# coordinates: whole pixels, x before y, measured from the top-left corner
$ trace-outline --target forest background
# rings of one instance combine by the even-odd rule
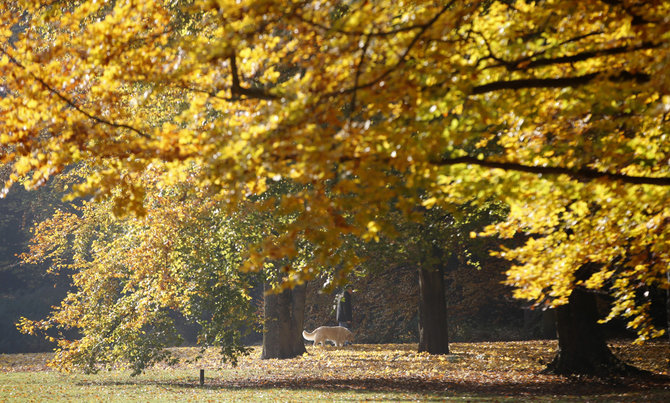
[[[58,193],[51,186],[33,192],[17,189],[0,202],[0,353],[17,353],[49,351],[55,346],[43,338],[19,333],[16,324],[21,317],[37,318],[46,316],[52,307],[62,301],[69,286],[67,277],[47,274],[47,264],[21,264],[18,256],[27,251],[33,225],[51,215],[55,208],[64,206]],[[480,247],[475,252],[478,265],[458,264],[454,270],[446,273],[447,288],[446,293],[450,319],[450,337],[451,341],[515,340],[539,337],[555,338],[555,330],[552,313],[542,315],[541,310],[531,311],[522,309],[523,302],[514,300],[511,295],[511,288],[503,285],[505,267],[509,266],[508,262],[488,255],[487,248],[495,248],[497,239],[482,239],[472,241]],[[400,262],[394,268],[371,276],[354,279],[354,328],[358,341],[364,343],[413,342],[418,340],[418,309],[419,287],[416,268],[409,262]],[[335,293],[322,293],[324,279],[309,283],[306,302],[305,327],[310,330],[322,325],[335,325]],[[188,325],[182,321],[181,326],[187,337],[186,344],[195,344],[195,331],[189,332]],[[262,284],[258,284],[254,304],[261,309],[262,303]],[[258,343],[262,340],[259,332],[246,339],[250,343]],[[663,309],[659,309],[659,321],[663,322]],[[662,293],[658,302],[663,305]],[[543,323],[542,316],[549,317]],[[259,312],[258,323],[263,315]]]
[[[0,353],[21,353],[51,351],[56,345],[41,337],[22,334],[16,325],[21,317],[37,318],[46,316],[64,297],[70,286],[68,277],[47,274],[47,264],[21,264],[18,256],[27,251],[33,225],[50,216],[55,208],[62,207],[61,195],[50,186],[31,192],[19,188],[0,201]],[[450,341],[494,341],[556,338],[554,310],[531,309],[531,305],[512,297],[512,288],[503,284],[505,271],[511,263],[492,256],[487,251],[496,248],[504,241],[494,237],[473,239],[470,248],[474,253],[470,255],[478,264],[472,265],[459,262],[452,270],[445,273],[446,292]],[[396,266],[371,276],[354,278],[354,328],[359,343],[416,343],[418,339],[418,310],[419,287],[416,268],[409,262],[400,261]],[[322,289],[325,279],[309,283],[306,301],[305,328],[310,330],[322,325],[335,325],[335,293],[323,293]],[[656,289],[653,295],[653,312],[657,326],[663,327],[666,322],[665,293]],[[636,335],[621,320],[608,323],[608,336],[632,340]],[[182,320],[179,325],[186,338],[185,345],[195,345],[197,331]],[[258,284],[254,303],[258,308],[258,324],[262,319],[262,284]],[[245,339],[248,344],[259,344],[263,336],[257,332]],[[609,301],[603,297],[600,301],[601,315],[606,315]]]

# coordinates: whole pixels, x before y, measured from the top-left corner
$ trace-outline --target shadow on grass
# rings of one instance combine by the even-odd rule
[[[522,382],[498,382],[494,380],[488,383],[464,379],[459,381],[422,379],[397,377],[389,378],[378,377],[374,378],[332,379],[302,377],[298,379],[280,379],[274,378],[252,379],[208,379],[204,386],[200,386],[197,380],[189,383],[179,379],[173,382],[148,380],[124,381],[80,382],[79,385],[159,385],[163,387],[186,388],[199,388],[215,390],[224,389],[277,389],[338,391],[385,392],[408,392],[420,394],[461,394],[509,396],[530,396],[575,397],[596,397],[606,395],[646,394],[661,395],[670,399],[670,377],[659,375],[605,379],[589,378],[566,378],[556,377],[552,380],[542,380]]]

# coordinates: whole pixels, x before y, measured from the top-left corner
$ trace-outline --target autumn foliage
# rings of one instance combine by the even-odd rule
[[[670,175],[668,130],[670,125],[670,4],[666,1],[330,1],[206,0],[30,1],[8,0],[0,4],[0,161],[12,167],[5,189],[18,181],[31,189],[74,166],[87,166],[83,179],[71,187],[71,198],[88,197],[108,203],[113,214],[139,213],[159,253],[168,253],[170,236],[151,221],[151,198],[143,174],[155,167],[155,188],[177,186],[189,177],[195,193],[217,202],[220,210],[232,215],[248,201],[264,201],[256,207],[286,217],[270,239],[247,250],[238,265],[245,271],[259,271],[272,262],[291,261],[280,280],[288,287],[313,278],[325,268],[340,267],[343,278],[360,263],[353,255],[336,253],[350,236],[373,241],[393,228],[389,211],[416,212],[418,206],[454,212],[463,204],[482,205],[496,199],[510,207],[508,219],[484,231],[510,237],[522,232],[529,240],[521,247],[499,253],[516,263],[506,275],[517,296],[545,305],[563,304],[576,286],[609,292],[615,301],[610,317],[623,316],[642,340],[661,335],[648,318],[648,288],[668,288],[670,256]],[[120,264],[120,271],[105,269],[100,285],[123,275],[161,290],[159,302],[178,303],[189,281],[149,259],[141,265]],[[296,185],[264,200],[270,184],[287,180]],[[63,212],[52,225],[76,218]]]
[[[78,368],[88,372],[96,372],[102,366],[128,365],[137,374],[153,363],[171,359],[164,347],[181,343],[181,336],[175,329],[175,319],[181,318],[199,326],[198,344],[204,347],[218,346],[224,359],[234,362],[246,351],[240,339],[256,326],[249,291],[251,277],[237,270],[241,260],[239,245],[252,242],[255,233],[233,216],[222,217],[214,204],[189,193],[187,180],[181,186],[157,189],[149,181],[155,169],[144,174],[146,188],[151,190],[145,201],[148,212],[143,217],[127,216],[122,219],[115,216],[113,202],[81,202],[70,211],[60,210],[34,228],[31,249],[21,257],[26,263],[47,262],[52,273],[71,277],[74,288],[46,319],[36,321],[23,318],[18,326],[26,333],[45,335],[59,347],[51,365],[63,370]]]

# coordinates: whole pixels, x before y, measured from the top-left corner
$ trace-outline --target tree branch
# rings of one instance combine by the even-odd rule
[[[388,69],[372,80],[363,84],[327,94],[327,96],[338,95],[352,92],[357,90],[371,87],[384,79],[404,63],[407,56],[411,50],[425,32],[455,3],[455,0],[451,0],[427,22],[421,25],[417,25],[416,28],[420,28],[420,30],[412,39],[396,64]]]
[[[225,101],[232,102],[236,100],[232,97],[222,97],[218,95],[218,91],[214,91],[197,88],[189,85],[183,84],[176,84],[172,85],[169,85],[169,88],[173,88],[187,91],[192,92],[206,94],[210,97],[218,99]]]
[[[562,56],[551,58],[545,58],[532,60],[525,58],[514,61],[503,61],[499,59],[494,59],[501,63],[490,67],[496,67],[503,66],[510,71],[516,71],[557,64],[572,63],[587,60],[591,58],[603,56],[613,55],[641,50],[658,48],[661,45],[650,42],[645,42],[636,47],[622,46],[612,48],[587,51],[567,56]]]
[[[603,72],[597,72],[580,76],[553,78],[538,78],[497,81],[472,87],[471,94],[476,95],[507,89],[515,90],[529,88],[556,88],[575,87],[585,85],[592,81],[597,77],[603,74]],[[650,75],[645,73],[634,73],[623,71],[618,74],[607,77],[610,81],[618,82],[621,81],[636,81],[640,83],[648,82],[650,79]]]
[[[0,47],[0,53],[1,53],[7,56],[10,62],[26,72],[49,92],[54,95],[76,111],[97,123],[116,128],[121,128],[129,130],[145,138],[152,138],[149,135],[134,127],[127,124],[113,122],[92,114],[84,110],[73,101],[68,98],[52,87],[41,78],[26,69],[26,67],[10,54],[2,47]]]
[[[413,25],[401,27],[384,31],[374,31],[370,32],[360,31],[348,31],[329,26],[316,22],[296,13],[294,15],[299,21],[317,28],[323,31],[330,32],[335,32],[339,34],[350,36],[361,36],[380,37],[396,35],[396,34],[423,28],[424,24],[418,25]]]
[[[359,80],[362,69],[365,59],[365,55],[369,45],[371,37],[367,36],[363,46],[361,50],[361,54],[360,58],[355,74],[354,84],[354,88],[358,87]],[[357,92],[358,91],[354,90],[352,96],[350,111],[350,120],[353,115],[356,107],[357,96]]]
[[[545,175],[566,175],[575,179],[584,180],[604,179],[632,184],[644,184],[660,186],[670,186],[670,177],[657,177],[635,176],[617,173],[604,172],[588,168],[573,169],[561,167],[548,167],[525,165],[513,162],[501,162],[475,158],[470,156],[452,158],[445,158],[433,162],[433,164],[441,166],[447,166],[461,164],[467,164],[476,165],[489,168],[496,168],[508,171],[515,171]]]
[[[239,74],[236,62],[236,56],[234,52],[229,58],[231,66],[232,84],[231,89],[231,93],[234,97],[239,96],[243,96],[249,99],[254,98],[252,99],[275,100],[280,98],[275,95],[269,93],[265,90],[260,88],[246,88],[241,86],[240,83]]]
[[[651,21],[647,20],[643,17],[633,11],[631,7],[627,7],[625,3],[620,0],[600,0],[604,3],[609,5],[613,7],[621,7],[626,13],[632,17],[631,25],[642,25],[654,23],[658,23],[658,21]]]
[[[492,68],[504,66],[510,70],[510,66],[522,65],[529,61],[542,55],[553,49],[558,48],[569,43],[576,42],[591,36],[602,34],[602,31],[594,31],[564,40],[555,45],[532,54],[518,59],[514,61],[507,61],[498,57],[494,54],[486,37],[481,32],[473,31],[472,32],[479,35],[484,41],[489,51],[489,56],[484,57],[479,59],[476,64],[478,66],[483,61],[487,59],[492,59],[500,63],[498,64],[485,67],[488,68]]]

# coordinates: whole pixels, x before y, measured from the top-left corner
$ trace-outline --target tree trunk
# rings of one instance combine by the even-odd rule
[[[268,292],[270,288],[267,282],[264,287],[265,294],[264,299],[264,322],[262,359],[286,359],[299,356],[306,352],[302,335],[306,294],[306,283],[291,289],[287,289],[278,294]]]
[[[447,322],[447,313],[444,286],[443,269],[439,266],[431,271],[423,268],[419,269],[420,302],[419,305],[419,352],[427,352],[431,354],[449,354]]]
[[[556,321],[554,309],[542,310],[523,307],[524,336],[530,339],[556,339]]]
[[[556,356],[544,372],[563,375],[592,375],[605,377],[615,375],[623,375],[638,372],[635,368],[624,363],[614,356],[607,345],[602,329],[597,323],[598,317],[595,294],[576,287],[569,298],[569,303],[556,308],[557,331],[558,337],[558,351]]]
[[[666,291],[666,308],[667,332],[670,342],[670,289],[669,287]],[[670,283],[670,271],[669,269],[666,273],[668,282],[669,285]],[[670,362],[668,364],[670,367]]]

